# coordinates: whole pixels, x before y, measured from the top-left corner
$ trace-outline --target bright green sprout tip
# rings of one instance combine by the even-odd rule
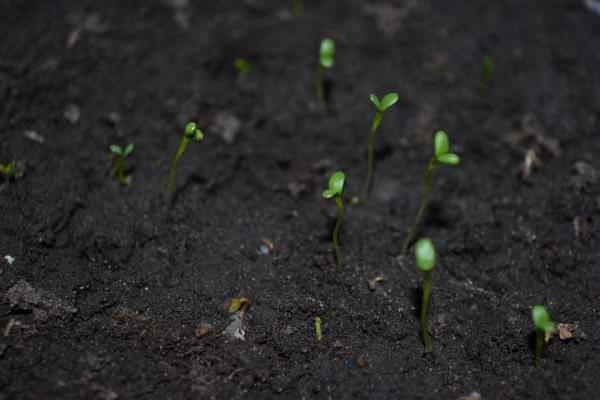
[[[322,195],[324,198],[329,199],[333,198],[335,196],[341,196],[344,187],[345,177],[345,173],[338,171],[331,175],[329,179],[328,185],[328,189],[323,192]]]
[[[326,38],[321,41],[319,54],[320,56],[320,65],[324,68],[328,69],[333,67],[335,63],[335,43],[333,39]]]
[[[129,185],[131,181],[130,177],[125,175],[125,161],[127,157],[133,153],[134,147],[132,143],[123,148],[117,145],[110,145],[110,152],[117,156],[114,165],[111,170],[111,175],[116,177],[117,181],[122,185],[125,186]]]
[[[436,252],[433,244],[430,239],[425,238],[417,241],[415,245],[415,251],[416,265],[418,269],[425,272],[430,271],[435,267],[436,263]]]
[[[546,344],[550,339],[551,335],[556,331],[557,327],[555,323],[550,319],[550,315],[545,307],[540,305],[534,305],[532,308],[532,318],[536,332],[535,360],[534,361],[536,367],[540,367],[541,363],[541,356]]]
[[[197,127],[196,123],[192,122],[190,122],[186,125],[184,133],[185,135],[188,139],[192,139],[197,141],[201,141],[204,137],[204,136],[203,132],[199,129]]]

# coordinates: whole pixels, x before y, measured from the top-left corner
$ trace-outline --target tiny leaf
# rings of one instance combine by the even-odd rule
[[[371,94],[370,96],[370,100],[374,105],[377,109],[377,110],[381,111],[381,103],[377,96],[375,94]]]
[[[385,111],[392,106],[398,102],[399,98],[398,94],[396,93],[390,93],[386,95],[385,95],[380,104],[380,111]]]
[[[133,144],[129,144],[125,149],[124,151],[124,155],[127,156],[128,156],[133,152],[134,148]]]
[[[449,141],[447,133],[441,130],[435,133],[434,142],[434,153],[436,158],[449,152]]]
[[[195,141],[200,141],[204,138],[203,132],[199,129],[197,127],[196,123],[192,122],[190,122],[186,125],[184,133],[187,138],[197,140]]]
[[[460,162],[460,157],[457,155],[453,153],[446,153],[436,158],[439,163],[447,165],[458,165]]]
[[[117,145],[110,145],[110,151],[115,154],[120,155],[124,154],[123,153],[123,151],[121,147]]]
[[[335,196],[336,192],[331,189],[326,189],[326,190],[322,192],[322,197],[329,199]]]
[[[417,268],[422,271],[426,272],[431,270],[435,267],[436,263],[436,252],[433,244],[430,239],[424,238],[417,241],[415,245],[415,256]]]

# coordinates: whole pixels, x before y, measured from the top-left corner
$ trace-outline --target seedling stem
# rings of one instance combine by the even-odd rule
[[[373,94],[369,98],[376,108],[376,112],[372,123],[368,138],[367,149],[367,167],[366,178],[363,190],[363,200],[367,203],[370,193],[373,173],[374,157],[374,143],[377,132],[382,120],[384,112],[398,101],[399,97],[396,93],[389,93],[380,101],[377,96]]]
[[[316,339],[319,343],[322,339],[322,325],[321,318],[318,316],[316,316],[315,319],[315,329]]]
[[[170,209],[172,207],[173,197],[175,189],[176,181],[176,171],[177,163],[184,153],[191,139],[193,139],[200,142],[203,138],[203,134],[201,130],[197,128],[197,123],[191,122],[186,125],[183,136],[176,153],[172,161],[170,170],[169,174],[168,187],[168,205]]]
[[[319,52],[319,60],[317,74],[317,93],[319,107],[325,105],[325,70],[330,69],[334,66],[335,62],[335,42],[331,39],[327,38],[322,40],[320,45]]]
[[[431,292],[432,284],[431,277],[431,273],[429,271],[425,272],[424,271],[423,280],[422,294],[421,319],[422,337],[426,352],[430,352],[432,347],[431,343],[431,339],[428,326],[428,317],[429,301]]]
[[[431,240],[425,238],[417,241],[415,247],[415,259],[417,268],[423,272],[422,297],[422,301],[420,317],[421,323],[422,337],[425,348],[425,352],[430,352],[432,347],[428,324],[428,314],[430,298],[432,287],[431,271],[435,266],[437,261],[437,257],[435,249]]]
[[[339,242],[339,234],[345,213],[345,210],[342,198],[345,178],[344,172],[336,172],[329,177],[328,189],[323,192],[322,196],[327,199],[333,199],[335,203],[337,211],[337,219],[332,236],[332,240],[336,257],[337,267],[339,271],[341,269],[342,261],[341,250]]]
[[[534,305],[532,308],[532,317],[536,333],[535,356],[534,364],[537,369],[541,366],[541,356],[546,344],[550,339],[552,334],[556,331],[556,324],[552,321],[546,308],[540,305]]]
[[[128,156],[132,154],[134,147],[132,143],[123,148],[117,145],[111,145],[110,148],[111,151],[117,158],[116,162],[111,172],[112,175],[116,175],[116,178],[119,183],[124,186],[128,186],[131,182],[131,178],[125,175],[125,161]]]
[[[431,185],[433,173],[440,164],[452,166],[460,164],[460,159],[458,155],[449,152],[449,141],[447,133],[443,131],[439,131],[435,133],[434,144],[434,154],[429,161],[427,165],[424,181],[424,189],[422,202],[416,217],[402,245],[402,255],[406,255],[408,248],[414,237],[420,228],[422,222],[428,205],[431,189]]]

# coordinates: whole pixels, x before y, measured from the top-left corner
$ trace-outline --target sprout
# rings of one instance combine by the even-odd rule
[[[536,333],[535,360],[535,366],[540,368],[541,359],[541,355],[546,344],[550,340],[551,336],[556,330],[557,326],[550,318],[548,311],[544,306],[538,305],[534,305],[532,308],[532,317]]]
[[[330,69],[334,66],[335,62],[335,43],[333,39],[326,38],[321,41],[319,53],[319,63],[317,77],[317,92],[319,105],[323,105],[325,102],[325,90],[324,88],[325,72],[326,69]]]
[[[243,58],[237,58],[234,62],[234,67],[238,73],[237,77],[238,81],[240,81],[244,80],[249,73],[251,69],[251,65],[249,61],[247,59]]]
[[[398,102],[399,98],[398,93],[389,93],[380,100],[376,95],[372,94],[370,96],[370,101],[374,104],[376,111],[371,127],[368,138],[367,149],[367,169],[366,178],[363,191],[363,198],[365,202],[368,201],[371,187],[371,182],[373,173],[374,153],[374,140],[380,124],[382,120],[383,114],[386,110]]]
[[[440,165],[454,166],[460,164],[460,159],[458,155],[449,152],[450,145],[447,133],[440,130],[435,133],[434,142],[434,154],[428,163],[424,181],[424,193],[422,203],[415,220],[412,225],[407,236],[403,242],[402,251],[402,255],[406,255],[409,246],[412,240],[419,229],[426,210],[428,205],[429,197],[431,189],[431,179],[436,168]]]
[[[184,134],[177,151],[172,161],[172,162],[169,174],[168,189],[167,202],[169,207],[172,207],[173,198],[176,182],[176,169],[177,163],[182,156],[186,149],[190,140],[201,141],[204,136],[201,130],[197,128],[197,124],[193,122],[189,122],[185,127]]]
[[[315,319],[315,328],[316,338],[319,343],[322,339],[322,327],[321,318],[318,316],[316,316]]]
[[[337,265],[338,269],[341,269],[341,252],[339,242],[339,234],[344,215],[344,206],[342,198],[345,178],[345,173],[337,171],[329,179],[327,190],[323,191],[322,196],[326,199],[333,199],[335,203],[337,211],[337,221],[334,228],[332,238],[333,243],[336,256]]]
[[[304,7],[303,6],[303,0],[292,0],[292,11],[295,16],[298,16],[302,14],[303,12]]]
[[[24,163],[20,162],[14,162],[14,161],[7,164],[0,164],[0,173],[3,177],[4,182],[8,185],[11,180],[16,180],[22,178],[25,172],[25,167]]]
[[[116,161],[113,166],[111,170],[111,176],[115,176],[120,185],[126,186],[130,185],[131,181],[131,177],[125,175],[125,162],[126,158],[132,154],[134,149],[133,144],[130,144],[123,148],[117,145],[111,145],[110,148],[111,153],[116,157]]]
[[[417,268],[423,272],[422,303],[420,316],[423,342],[425,346],[425,352],[431,352],[431,340],[428,327],[428,310],[432,284],[431,277],[431,271],[436,265],[437,258],[435,249],[430,239],[424,238],[417,241],[415,245],[415,258]]]
[[[482,80],[484,85],[486,86],[490,86],[492,79],[493,74],[495,69],[495,65],[493,60],[491,56],[487,55],[483,58],[482,67]]]

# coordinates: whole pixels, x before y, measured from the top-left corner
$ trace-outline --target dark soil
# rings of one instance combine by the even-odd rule
[[[198,1],[177,9],[173,1],[66,1],[2,0],[0,4],[0,163],[23,160],[28,168],[23,178],[3,187],[0,200],[0,399],[281,398],[455,399],[480,393],[483,399],[597,399],[600,386],[600,163],[595,156],[600,150],[600,18],[577,0],[452,1],[448,0],[362,1],[307,1],[303,17],[291,16],[287,1],[248,0]],[[431,136],[436,129],[446,129],[463,164],[436,172],[431,208],[420,235],[432,237],[439,251],[430,318],[435,351],[424,355],[417,318],[420,278],[410,259],[399,260],[400,244],[420,204],[424,167],[431,153]],[[398,91],[401,103],[386,113],[377,141],[378,164],[371,204],[349,208],[343,231],[344,270],[336,272],[330,240],[334,211],[320,196],[330,173],[341,168],[347,175],[347,197],[358,194],[364,179],[366,137],[373,111],[367,95]],[[539,369],[533,367],[531,305],[545,304],[556,322],[577,324],[576,339],[550,341]],[[337,64],[329,76],[329,103],[325,113],[314,109],[316,48],[325,35],[337,40]],[[164,209],[168,168],[187,121],[196,119],[205,132],[205,141],[191,144],[179,166],[176,202],[171,213]],[[108,146],[135,144],[135,153],[127,162],[132,185],[125,189],[107,176]],[[252,300],[243,341],[222,334],[229,321],[226,302],[241,295]],[[242,122],[233,144],[223,141],[217,122],[227,112]],[[251,59],[253,69],[245,81],[238,81],[232,65],[237,56]],[[520,173],[527,150],[534,150],[540,162],[525,180]],[[482,84],[482,59],[490,54],[496,65],[490,85]],[[314,316],[323,319],[323,341],[315,341]],[[216,331],[197,338],[195,328],[209,322]],[[274,242],[273,252],[260,252],[263,238]],[[372,290],[367,281],[381,275],[387,280]],[[27,131],[35,131],[45,142],[34,141]],[[11,266],[3,256],[16,258]]]

